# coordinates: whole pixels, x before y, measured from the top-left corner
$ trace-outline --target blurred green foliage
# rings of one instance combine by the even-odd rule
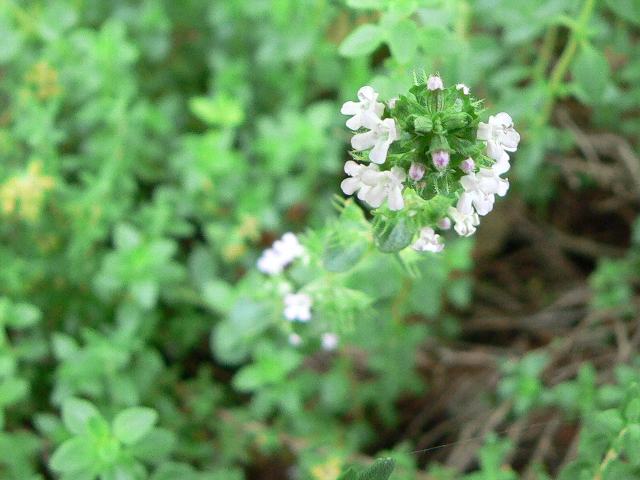
[[[637,41],[640,14],[637,1],[541,0],[514,3],[508,0],[232,0],[228,1],[112,0],[0,0],[0,418],[0,477],[7,480],[64,479],[243,480],[269,458],[285,459],[291,478],[332,480],[361,452],[378,443],[381,425],[392,427],[398,422],[397,399],[427,388],[416,367],[416,353],[425,340],[455,335],[458,319],[442,315],[448,305],[464,312],[471,300],[472,240],[451,241],[443,255],[393,257],[375,253],[362,211],[353,203],[341,204],[338,216],[333,203],[348,136],[338,106],[369,82],[388,99],[407,89],[414,67],[439,72],[447,82],[463,81],[491,100],[490,110],[507,109],[524,129],[523,147],[515,163],[517,192],[542,207],[554,199],[556,168],[544,162],[545,155],[571,149],[574,137],[550,123],[555,101],[571,97],[591,109],[596,126],[612,125],[623,135],[638,132],[640,122],[632,113],[640,100],[640,62]],[[599,471],[603,478],[636,478],[639,466],[634,456],[640,432],[637,398],[638,365],[619,366],[617,383],[597,389],[586,373],[567,383],[555,403],[586,420],[577,459],[562,478],[583,478]],[[313,289],[322,299],[298,349],[286,341],[293,327],[283,319],[277,281],[268,280],[253,268],[259,253],[284,231],[308,229],[303,236],[310,262],[289,272],[294,285]],[[593,278],[595,309],[623,307],[637,279],[638,241],[624,260],[603,260]],[[516,415],[549,401],[539,377],[543,359],[535,357],[507,367],[499,395],[515,399]],[[464,479],[515,479],[515,473],[502,465],[509,443],[491,437],[481,452],[479,469]],[[416,479],[417,463],[405,444],[383,453],[397,460],[396,478]],[[332,353],[318,351],[317,333],[328,328],[340,334],[340,348]],[[463,478],[433,465],[434,478]],[[355,471],[340,478],[371,478]],[[597,400],[585,404],[584,388]],[[583,400],[563,406],[563,397]]]

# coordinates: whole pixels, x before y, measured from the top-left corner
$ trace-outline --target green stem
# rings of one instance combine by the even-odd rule
[[[558,61],[550,74],[548,88],[549,92],[545,103],[538,119],[538,127],[542,127],[548,122],[552,112],[559,89],[566,74],[576,53],[580,39],[592,15],[595,3],[595,0],[585,0],[577,22],[571,31],[570,37]]]
[[[600,464],[592,480],[602,480],[604,472],[607,466],[613,461],[617,459],[621,452],[613,445],[607,452],[603,460]],[[617,437],[614,441],[614,445],[620,441],[624,436],[629,428],[625,427],[619,433]]]
[[[542,46],[540,50],[539,56],[534,69],[534,78],[541,80],[543,79],[550,63],[553,52],[553,49],[556,43],[558,30],[557,26],[552,26],[546,31]]]

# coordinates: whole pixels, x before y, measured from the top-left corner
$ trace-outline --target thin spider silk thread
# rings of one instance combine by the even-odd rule
[[[431,451],[437,450],[454,446],[472,442],[484,439],[488,434],[484,434],[464,440],[438,445],[424,449],[417,450],[410,453],[413,454],[420,454],[427,453]],[[554,420],[549,420],[542,422],[538,422],[531,424],[521,431],[528,431],[534,428],[550,424]],[[500,435],[509,432],[509,428],[501,430],[495,430],[491,432]]]

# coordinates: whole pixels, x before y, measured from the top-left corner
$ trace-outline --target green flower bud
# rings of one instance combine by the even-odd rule
[[[442,123],[444,128],[449,131],[459,129],[464,127],[469,123],[470,117],[467,113],[463,112],[457,112],[446,115],[443,119]]]
[[[431,132],[433,127],[433,123],[430,117],[426,116],[419,116],[414,118],[414,128],[416,132],[421,133],[426,133]]]

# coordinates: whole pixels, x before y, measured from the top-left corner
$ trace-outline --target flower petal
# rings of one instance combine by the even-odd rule
[[[351,142],[352,148],[357,151],[361,151],[366,150],[374,146],[376,142],[375,134],[370,130],[369,132],[357,134],[352,137]]]
[[[351,195],[359,189],[362,184],[358,179],[354,178],[347,178],[342,181],[340,185],[343,192],[347,195]]]
[[[355,115],[360,112],[360,104],[356,102],[350,101],[348,101],[343,104],[341,108],[340,113],[346,115]]]
[[[388,205],[390,210],[395,211],[402,210],[404,206],[404,201],[401,187],[395,187],[390,190],[388,194]]]

